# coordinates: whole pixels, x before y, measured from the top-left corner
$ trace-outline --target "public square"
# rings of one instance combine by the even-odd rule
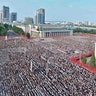
[[[0,40],[0,96],[96,96],[96,74],[93,73],[69,61],[69,58],[78,54],[89,52],[89,51],[94,50],[94,44],[96,41],[96,37],[84,36],[64,36],[60,37],[43,38],[35,39],[37,38],[28,40],[20,37],[8,37],[6,41],[3,37]]]

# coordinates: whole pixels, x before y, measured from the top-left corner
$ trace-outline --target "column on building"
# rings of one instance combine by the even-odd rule
[[[52,32],[50,32],[50,37],[52,37]]]
[[[61,35],[62,37],[62,33],[61,31]]]
[[[61,36],[61,32],[59,32],[59,36]]]
[[[45,32],[41,33],[43,34],[43,37],[45,37]]]
[[[64,30],[64,36],[67,36],[67,34]]]
[[[49,33],[49,38],[50,36],[50,31]]]
[[[55,38],[56,36],[56,31],[55,33]]]
[[[56,31],[55,36],[57,36],[57,32]]]
[[[59,36],[59,32],[57,32],[57,36]]]
[[[53,32],[51,32],[51,38],[53,36]]]
[[[55,36],[55,31],[54,33],[54,38]]]
[[[59,36],[61,36],[61,32],[59,32]]]
[[[55,38],[57,33],[58,32],[55,32]]]
[[[56,32],[56,36],[58,36],[58,32]]]
[[[54,38],[54,32],[51,33],[53,33],[52,35]]]
[[[47,38],[48,36],[48,31],[47,33]]]
[[[47,31],[45,36],[46,38],[47,36]]]
[[[48,37],[48,32],[46,32],[46,37]]]
[[[54,32],[52,32],[52,38],[54,36]]]
[[[46,32],[46,37],[49,37],[49,32]]]
[[[49,31],[48,34],[48,38],[50,34],[50,33]]]
[[[59,35],[60,37],[60,33],[59,31]]]
[[[50,34],[50,38],[52,34],[52,33],[51,31]]]
[[[62,36],[64,36],[64,32],[62,32]]]
[[[67,32],[62,32],[64,33],[64,36],[68,35],[65,33]]]
[[[56,32],[54,32],[54,38],[56,36]]]
[[[49,32],[47,32],[47,37],[49,37]]]
[[[52,32],[50,32],[50,37],[52,37]]]

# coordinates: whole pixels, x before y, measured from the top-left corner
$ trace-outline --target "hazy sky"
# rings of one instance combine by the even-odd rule
[[[74,22],[79,21],[87,21],[96,22],[96,0],[0,0],[0,10],[3,5],[11,7],[10,8],[11,13],[12,11],[16,11],[18,14],[18,20],[22,20],[25,17],[32,17],[34,18],[35,11],[40,8],[44,8],[46,13],[46,21],[70,21]]]

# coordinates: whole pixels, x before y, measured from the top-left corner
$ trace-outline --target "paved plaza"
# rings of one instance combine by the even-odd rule
[[[0,96],[96,96],[96,74],[92,73],[85,69],[75,64],[70,62],[69,59],[71,56],[75,56],[77,54],[89,52],[89,51],[94,50],[94,44],[96,40],[96,38],[91,37],[87,36],[61,36],[63,37],[52,38],[54,37],[50,38],[36,39],[26,40],[22,38],[14,38],[6,40],[2,38],[1,40],[0,38]],[[57,50],[59,49],[64,51],[64,53]],[[80,53],[76,53],[77,50]]]

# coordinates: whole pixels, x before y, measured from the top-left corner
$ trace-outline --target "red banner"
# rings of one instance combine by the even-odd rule
[[[70,58],[70,62],[74,63],[82,67],[91,72],[96,73],[96,68],[94,68],[83,63],[78,60],[79,58],[80,60],[81,56],[85,55],[83,54],[79,54],[81,55],[77,55],[75,56]],[[91,51],[85,54],[87,57],[92,55],[94,52],[95,51]]]

